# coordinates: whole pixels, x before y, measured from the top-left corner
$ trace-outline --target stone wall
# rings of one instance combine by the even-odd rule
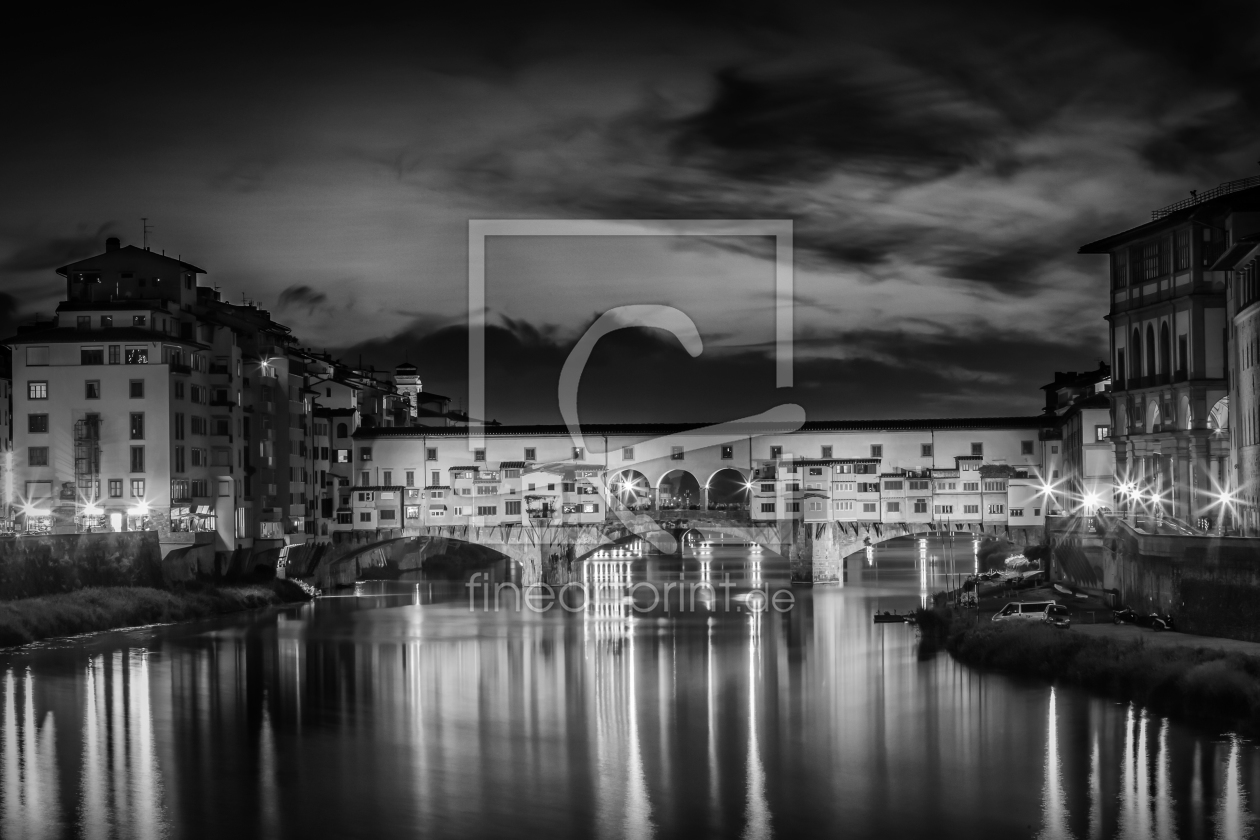
[[[178,577],[165,575],[159,537],[156,531],[29,536],[0,539],[0,600],[64,593],[88,586],[145,586],[162,587]]]

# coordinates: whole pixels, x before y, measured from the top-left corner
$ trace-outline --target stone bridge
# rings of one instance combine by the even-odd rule
[[[788,559],[794,583],[843,584],[843,560],[870,545],[909,535],[931,536],[945,531],[929,523],[876,523],[806,522],[791,520],[759,523],[697,513],[688,519],[656,519],[640,514],[625,521],[609,520],[600,523],[532,525],[510,524],[488,526],[454,525],[413,527],[392,538],[373,543],[337,559],[327,570],[317,574],[321,585],[347,585],[373,566],[392,565],[400,569],[421,568],[424,558],[442,553],[450,540],[488,547],[520,565],[522,583],[562,584],[580,579],[575,564],[597,549],[637,537],[646,540],[662,553],[677,554],[687,532],[696,531],[708,540],[724,537],[757,544]],[[953,531],[969,539],[982,536],[1004,536],[1019,545],[1041,544],[1045,536],[1043,527],[1011,528],[975,525]]]

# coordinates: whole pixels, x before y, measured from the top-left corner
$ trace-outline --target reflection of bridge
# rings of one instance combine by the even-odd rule
[[[639,537],[652,544],[658,553],[678,554],[688,532],[697,532],[706,540],[727,539],[756,544],[788,559],[794,583],[843,583],[843,559],[867,546],[908,535],[944,533],[931,523],[903,523],[897,524],[829,522],[809,523],[793,520],[756,523],[709,516],[696,512],[687,520],[656,519],[640,514],[624,521],[536,526],[515,524],[423,526],[405,529],[400,536],[366,546],[333,562],[343,567],[339,575],[321,574],[321,583],[349,583],[366,566],[405,562],[401,558],[411,558],[407,567],[420,568],[424,557],[442,553],[448,540],[487,547],[520,564],[522,583],[542,582],[560,584],[581,579],[577,563],[598,549]],[[1001,532],[1017,543],[1040,544],[1044,528],[1038,527],[1004,529],[996,525],[985,530],[979,526],[957,527],[955,533],[970,535]]]

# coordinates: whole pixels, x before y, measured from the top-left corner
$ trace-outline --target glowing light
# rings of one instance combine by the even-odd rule
[[[104,511],[98,506],[94,504],[88,504],[83,511],[84,515],[91,516],[100,516]]]
[[[143,516],[149,514],[149,507],[146,502],[141,502],[126,511],[129,516]]]

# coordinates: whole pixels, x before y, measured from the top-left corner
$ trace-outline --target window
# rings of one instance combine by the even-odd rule
[[[1005,512],[1005,506],[1001,504],[992,504],[988,506],[988,514],[1001,514]]]
[[[937,488],[938,492],[948,490],[953,491],[957,489],[957,482],[937,482]]]
[[[414,470],[406,470],[405,473],[405,487],[415,487],[415,474]]]
[[[761,492],[775,492],[775,485],[772,483],[761,483],[760,488]]]
[[[360,472],[360,485],[366,486],[371,484],[371,478],[370,471],[365,470]]]
[[[206,435],[208,424],[206,418],[198,416],[192,416],[190,421],[191,433],[195,435]]]
[[[1057,479],[1060,477],[1060,473],[1057,469],[1052,471],[1052,480]]]
[[[634,447],[622,447],[622,457],[624,461],[630,461],[634,460]]]
[[[953,514],[953,505],[934,505],[934,514]]]
[[[372,460],[372,449],[369,447],[360,447],[360,453],[359,460],[366,462]]]
[[[129,420],[129,435],[131,440],[143,440],[145,436],[144,413],[131,413]]]
[[[123,494],[123,480],[119,479],[108,479],[108,493],[111,498],[121,498]]]
[[[81,350],[81,365],[104,365],[104,347],[83,347]]]
[[[883,484],[885,490],[899,490],[903,489],[903,480],[885,480]]]
[[[887,511],[891,513],[895,513],[900,512],[900,501],[890,501],[886,503],[887,507]]]
[[[928,509],[927,499],[915,499],[913,509],[915,513],[927,513]]]
[[[782,458],[782,446],[770,446],[770,458],[776,460]]]
[[[430,480],[430,485],[436,486],[441,484],[441,471],[431,471]]]
[[[206,448],[193,447],[191,450],[191,463],[193,467],[202,467],[209,466]]]
[[[474,451],[473,458],[474,462],[484,462],[486,459],[486,449],[475,449]]]
[[[47,381],[28,381],[28,399],[33,400],[43,400],[48,399],[48,385]]]
[[[872,444],[870,447],[871,457],[874,458],[882,458],[882,444]]]
[[[100,399],[100,380],[87,380],[85,383],[85,399]]]
[[[1024,508],[1010,508],[1010,517],[1024,517]]]
[[[91,329],[91,316],[77,316],[76,325],[78,329]]]
[[[28,466],[48,466],[48,455],[49,447],[28,447]]]
[[[1110,439],[1111,435],[1111,427],[1106,425],[1095,426],[1096,442],[1102,442]]]
[[[396,511],[392,509],[383,509],[378,512],[379,520],[396,520]]]
[[[760,512],[765,513],[774,513],[776,509],[776,506],[774,502],[767,503],[762,502],[760,506]]]
[[[189,391],[190,401],[197,404],[206,404],[208,400],[207,395],[209,389],[196,385],[191,385]]]
[[[144,380],[129,380],[129,397],[133,399],[142,399],[145,395],[145,385]]]
[[[583,459],[584,455],[584,451],[582,447],[573,447],[572,452],[572,459],[579,461]]]
[[[131,496],[134,498],[139,498],[143,499],[145,495],[145,479],[132,479],[130,482]]]
[[[175,447],[175,472],[184,472],[186,468],[185,455],[185,449],[182,445]]]
[[[671,460],[679,461],[684,459],[684,448],[681,446],[671,446]]]
[[[1052,445],[1051,448],[1051,454],[1059,454],[1059,446],[1057,445]]]
[[[879,492],[879,483],[859,482],[857,485],[857,492]]]
[[[963,482],[963,486],[962,488],[964,492],[978,492],[980,488],[979,482]]]
[[[362,523],[372,523],[372,511],[361,511],[359,515],[359,521]]]
[[[800,488],[799,482],[786,482],[785,485],[785,492],[799,492]]]
[[[1034,454],[1034,443],[1030,440],[1023,440],[1021,443],[1021,454],[1026,456]]]
[[[1005,481],[984,481],[984,490],[987,492],[1003,492],[1007,490],[1007,485]]]
[[[536,449],[533,447],[524,447],[524,460],[529,461],[536,460]]]
[[[131,365],[148,364],[148,348],[143,346],[127,346],[125,349],[125,363]]]
[[[385,486],[393,486],[392,475],[392,470],[386,470],[382,472],[382,484]]]
[[[427,447],[426,450],[426,461],[438,461],[438,449],[435,447]]]
[[[514,501],[505,501],[505,515],[513,516],[514,515],[521,515],[521,503],[518,499]]]
[[[37,434],[48,433],[49,427],[48,414],[28,414],[28,433]]]
[[[32,346],[27,348],[26,356],[27,362],[27,366],[45,366],[49,364],[49,348],[46,346]]]
[[[864,502],[863,505],[863,513],[873,513],[877,512],[877,504],[873,502]]]
[[[971,445],[971,457],[983,457],[983,443],[972,442]]]
[[[825,445],[821,447],[821,458],[826,459],[831,459],[833,456],[833,446]]]
[[[1034,508],[1034,517],[1040,517],[1041,515],[1041,509],[1039,508]]]
[[[147,323],[147,316],[143,315],[133,315],[133,326],[138,327],[145,327]]]
[[[493,505],[488,506],[477,506],[477,516],[490,516],[497,515],[497,506]]]
[[[132,446],[130,449],[130,472],[145,472],[145,450],[143,446]]]
[[[808,475],[813,476],[822,476],[824,471],[822,467],[808,467]]]
[[[733,453],[733,445],[723,445],[720,449],[720,458],[723,460],[733,460],[734,455]]]

